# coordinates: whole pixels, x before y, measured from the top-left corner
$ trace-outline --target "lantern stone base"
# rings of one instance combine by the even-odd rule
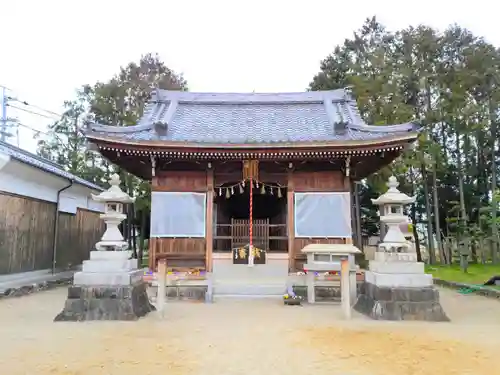
[[[129,251],[90,251],[90,260],[83,261],[82,271],[74,274],[73,284],[87,286],[128,286],[137,283],[142,280],[144,274],[143,270],[138,269],[137,259],[130,259],[131,255]]]
[[[353,309],[372,318],[378,320],[410,320],[433,321],[450,321],[439,302],[439,292],[433,285],[411,286],[407,286],[385,285],[377,285],[368,281],[370,279],[377,281],[381,278],[369,276],[361,287],[360,295]],[[403,281],[405,276],[409,283],[418,284],[418,283],[425,284],[427,279],[420,276],[429,276],[427,275],[390,275],[393,282],[398,279],[393,276],[399,276],[399,281]],[[387,282],[386,278],[382,278],[383,282]],[[408,280],[408,276],[414,279]]]
[[[147,284],[143,282],[144,271],[137,269],[137,259],[130,259],[130,251],[91,251],[89,260],[83,262],[82,271],[75,273],[72,286],[68,290],[68,296],[63,310],[53,321],[115,320],[135,320],[154,310],[154,306],[150,304],[147,292]]]
[[[136,320],[156,309],[149,301],[147,293],[147,284],[141,281],[132,285],[124,286],[97,286],[93,285],[89,286],[72,286],[68,288],[68,296],[63,311],[54,318],[54,321],[77,321],[100,320],[116,320],[127,321]]]

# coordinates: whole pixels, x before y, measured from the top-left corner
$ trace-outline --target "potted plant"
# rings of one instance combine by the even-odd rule
[[[283,299],[285,305],[301,305],[302,298],[299,296],[297,296],[293,290],[293,287],[289,287],[286,294],[284,294]]]

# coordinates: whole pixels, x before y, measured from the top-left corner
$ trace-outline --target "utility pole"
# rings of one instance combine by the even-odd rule
[[[10,131],[15,126],[17,142],[19,145],[19,124],[17,118],[9,118],[7,115],[7,107],[9,106],[8,101],[17,101],[17,99],[12,97],[7,94],[7,92],[12,91],[8,88],[0,84],[1,91],[2,91],[0,104],[1,108],[0,127],[0,140],[4,142],[15,135]]]
[[[1,141],[5,142],[7,134],[7,100],[6,87],[2,86],[2,115],[0,133],[1,137]]]

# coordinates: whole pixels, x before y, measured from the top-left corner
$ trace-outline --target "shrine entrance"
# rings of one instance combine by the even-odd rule
[[[250,245],[254,248],[254,264],[265,264],[266,254],[271,253],[284,253],[288,252],[287,219],[286,188],[268,183],[253,182],[254,185],[252,189],[241,183],[233,184],[226,184],[221,187],[215,199],[215,218],[214,252],[232,252],[234,263],[239,264],[248,264],[248,256],[244,256]]]
[[[228,183],[221,186],[216,191],[214,206],[214,226],[215,230],[213,252],[213,280],[214,294],[220,295],[279,296],[285,292],[288,278],[288,249],[286,188],[270,183],[258,181],[244,181],[237,183]]]
[[[215,222],[214,248],[215,252],[227,251],[231,253],[231,257],[234,264],[247,264],[251,267],[255,264],[265,264],[266,254],[270,251],[287,251],[287,221],[286,198],[286,188],[282,185],[259,181],[259,160],[244,160],[242,164],[242,181],[231,183],[226,183],[218,187],[217,197],[214,203],[216,207],[214,218]]]

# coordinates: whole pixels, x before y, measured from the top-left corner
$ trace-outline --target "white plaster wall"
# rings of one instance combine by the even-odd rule
[[[57,201],[57,191],[69,185],[69,181],[65,179],[12,159],[10,159],[0,170],[0,191],[56,203]],[[104,205],[93,201],[91,198],[91,193],[95,194],[100,193],[77,183],[70,188],[61,193],[59,211],[75,214],[78,208],[82,208],[100,212],[104,212]]]

